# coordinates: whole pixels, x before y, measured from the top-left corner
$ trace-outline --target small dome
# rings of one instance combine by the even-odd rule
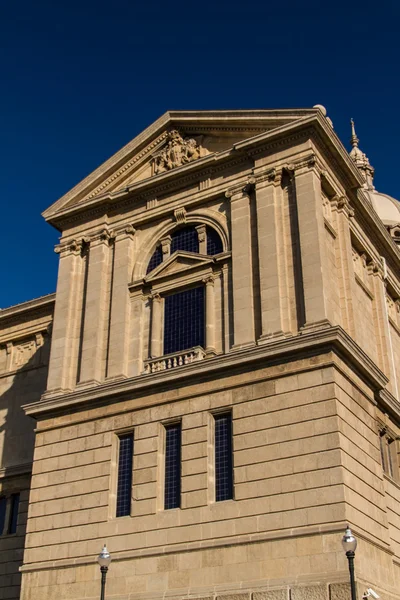
[[[375,190],[365,190],[366,195],[368,196],[375,210],[380,218],[386,226],[400,225],[400,202],[386,194],[380,193]]]

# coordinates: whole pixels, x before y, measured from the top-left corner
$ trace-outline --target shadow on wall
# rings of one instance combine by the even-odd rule
[[[46,335],[41,338],[40,343],[28,341],[16,344],[11,349],[12,355],[8,360],[7,370],[0,370],[0,596],[18,600],[20,595],[20,575],[19,568],[22,564],[27,522],[31,474],[35,436],[35,421],[25,415],[22,406],[39,400],[46,388],[50,342],[50,336]]]

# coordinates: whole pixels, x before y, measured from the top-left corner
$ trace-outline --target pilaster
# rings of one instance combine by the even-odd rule
[[[111,255],[110,250],[110,243],[113,238],[108,230],[104,229],[96,235],[91,238],[90,245],[87,286],[84,310],[84,322],[81,351],[79,382],[80,386],[91,385],[101,382],[104,377],[104,361],[107,325],[109,314],[109,306],[107,302],[108,272]]]
[[[353,303],[356,295],[355,290],[352,250],[349,219],[354,216],[354,212],[350,206],[349,202],[345,196],[334,196],[331,201],[332,210],[336,211],[337,217],[338,243],[338,258],[341,310],[344,329],[355,339],[356,335],[354,309]]]
[[[123,230],[116,232],[116,236],[114,244],[114,264],[112,280],[110,322],[109,347],[107,365],[107,378],[115,379],[128,377],[128,369],[131,305],[128,285],[131,281],[134,257],[134,241],[135,229],[131,226],[126,226]]]
[[[162,343],[162,313],[163,301],[160,294],[156,293],[152,295],[151,316],[151,357],[154,358],[161,356],[163,354]]]
[[[285,326],[284,303],[288,301],[287,294],[283,288],[283,270],[286,266],[281,264],[280,257],[283,253],[284,240],[280,238],[278,205],[282,171],[274,168],[255,171],[255,193],[257,212],[257,230],[260,288],[261,318],[261,334],[259,344],[269,339],[285,337]]]
[[[67,243],[62,243],[54,249],[60,256],[52,337],[47,392],[66,391],[73,389],[76,379],[76,370],[74,366],[74,359],[77,355],[79,343],[79,319],[82,300],[82,294],[84,274],[84,263],[82,255],[82,240],[74,240]]]
[[[317,329],[330,326],[331,321],[328,303],[328,286],[326,282],[329,275],[329,270],[326,258],[325,245],[326,244],[322,203],[320,175],[316,166],[314,157],[310,156],[308,160],[297,165],[292,165],[288,168],[294,172],[300,245],[305,321],[303,329]]]
[[[233,301],[234,344],[232,349],[238,349],[255,345],[254,301],[252,259],[251,220],[249,186],[242,185],[226,190],[226,197],[230,198],[231,204],[231,225]]]
[[[207,355],[215,355],[216,351],[215,344],[215,305],[214,282],[214,277],[215,276],[211,275],[203,280],[205,284],[206,292],[206,351]]]
[[[207,253],[207,249],[206,230],[206,226],[202,224],[203,225],[196,226],[196,230],[198,235],[199,247],[199,253],[202,254],[206,255]]]

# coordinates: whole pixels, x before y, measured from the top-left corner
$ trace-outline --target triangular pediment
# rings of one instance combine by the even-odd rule
[[[164,277],[203,266],[207,266],[213,263],[213,258],[207,256],[184,251],[180,251],[178,250],[171,255],[168,259],[164,261],[159,265],[144,278],[146,282],[154,281],[156,279]]]
[[[49,221],[55,224],[65,215],[76,209],[80,210],[102,201],[107,197],[117,197],[131,186],[157,178],[161,181],[164,176],[175,170],[189,169],[195,165],[201,166],[209,159],[234,150],[235,145],[265,133],[286,128],[316,115],[317,109],[278,110],[195,111],[181,111],[167,112],[75,187],[46,210],[42,215]]]

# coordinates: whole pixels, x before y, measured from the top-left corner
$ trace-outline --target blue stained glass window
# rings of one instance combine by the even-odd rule
[[[180,504],[181,484],[180,486],[181,472],[181,423],[177,423],[166,426],[165,455],[165,472],[164,495],[164,509],[180,508]]]
[[[150,273],[153,270],[162,262],[163,258],[161,245],[159,245],[155,250],[149,262],[147,269],[146,274]]]
[[[7,502],[7,498],[3,496],[4,497],[0,497],[0,535],[4,534],[4,529],[6,512]]]
[[[182,291],[165,297],[164,306],[164,354],[176,352],[197,346],[204,347],[205,325],[204,288],[203,286]]]
[[[11,495],[11,510],[8,531],[9,534],[13,534],[16,533],[17,526],[18,514],[20,495],[21,494],[17,493]]]
[[[207,226],[206,228],[207,242],[207,255],[214,255],[223,252],[223,248],[221,239],[218,233],[212,228]]]
[[[178,250],[182,250],[197,253],[199,253],[199,247],[198,234],[196,228],[191,226],[192,227],[186,227],[179,229],[172,233],[171,250],[171,254]]]
[[[117,497],[116,515],[117,517],[130,515],[131,507],[132,470],[133,462],[133,433],[132,433],[119,436],[119,451],[118,474]]]
[[[219,415],[215,415],[215,470],[216,492],[216,501],[221,501],[233,498],[233,472],[232,449],[232,419],[231,412]]]

